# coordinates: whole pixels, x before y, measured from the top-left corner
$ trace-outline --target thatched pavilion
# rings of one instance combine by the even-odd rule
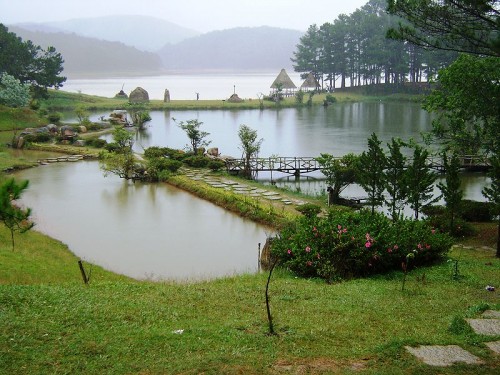
[[[271,96],[276,96],[281,87],[281,96],[292,96],[296,93],[297,88],[287,73],[285,69],[281,69],[279,74],[274,81],[271,86]]]
[[[300,90],[305,91],[315,91],[320,90],[320,85],[312,73],[313,72],[310,72],[302,84],[300,88]]]

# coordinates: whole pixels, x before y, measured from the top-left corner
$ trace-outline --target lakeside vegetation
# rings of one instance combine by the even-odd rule
[[[262,273],[187,284],[134,281],[93,266],[90,286],[83,285],[75,258],[63,244],[33,231],[20,235],[15,253],[8,245],[8,231],[0,226],[0,310],[2,317],[0,348],[3,373],[17,374],[32,373],[158,373],[257,374],[305,371],[309,373],[424,374],[495,374],[499,364],[482,342],[495,339],[474,334],[465,324],[464,318],[477,317],[486,308],[500,309],[496,295],[483,288],[497,278],[500,260],[493,258],[493,251],[455,247],[449,257],[458,261],[460,275],[454,277],[452,264],[447,262],[413,271],[408,275],[405,292],[401,292],[402,272],[332,284],[317,279],[300,279],[284,271],[276,270],[270,284],[271,305],[277,336],[267,336],[264,294],[267,273]],[[421,363],[405,350],[404,346],[422,344],[459,345],[482,359],[482,366],[458,365],[437,370]]]

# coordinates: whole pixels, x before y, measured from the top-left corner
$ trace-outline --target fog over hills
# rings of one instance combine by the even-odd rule
[[[283,68],[291,68],[292,64],[290,60],[302,34],[300,31],[262,26],[253,28],[236,28],[212,32],[188,39],[174,45],[167,45],[159,51],[164,65],[167,69],[180,70],[276,70]]]
[[[64,58],[64,71],[61,75],[74,78],[79,77],[89,77],[104,76],[108,77],[126,75],[138,75],[161,74],[163,70],[161,60],[157,54],[141,51],[133,47],[127,46],[122,43],[106,41],[80,36],[74,34],[60,33],[34,32],[20,28],[10,26],[9,31],[13,32],[24,40],[29,40],[45,49],[49,46],[53,46]]]
[[[63,75],[70,78],[116,76],[160,75],[169,72],[207,72],[278,71],[282,68],[292,69],[292,64],[290,60],[303,32],[295,30],[270,27],[244,27],[211,32],[199,35],[195,32],[156,18],[140,16],[116,16],[45,23],[14,25],[7,25],[10,31],[21,37],[43,47],[53,46],[65,58]],[[152,52],[144,52],[153,48],[157,48]]]
[[[146,16],[136,16],[132,15],[128,16],[120,15],[122,16],[110,16],[91,18],[73,19],[65,21],[51,22],[46,22],[38,24],[22,24],[18,26],[35,31],[43,31],[52,32],[57,31],[73,33],[83,36],[110,41],[117,41],[144,51],[155,52],[168,43],[177,43],[185,39],[199,35],[199,32],[180,26],[162,19]]]

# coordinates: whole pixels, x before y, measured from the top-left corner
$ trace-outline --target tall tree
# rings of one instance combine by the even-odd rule
[[[445,201],[447,214],[449,219],[449,231],[453,235],[455,220],[458,214],[459,206],[463,197],[463,191],[460,186],[460,168],[459,157],[454,153],[449,157],[444,151],[442,156],[443,160],[443,164],[445,169],[445,184],[441,183],[437,185],[440,190]]]
[[[490,187],[485,187],[482,192],[485,197],[493,204],[493,214],[497,216],[498,221],[497,230],[497,242],[496,257],[500,258],[500,154],[496,153],[493,157],[490,158],[490,162],[492,167],[488,175],[491,177],[492,182]]]
[[[402,141],[398,139],[392,138],[391,143],[386,144],[389,150],[387,158],[387,167],[385,171],[385,174],[387,197],[385,201],[388,206],[393,221],[398,220],[407,194],[406,179],[406,174],[405,170],[406,166],[406,158],[401,151],[401,147],[404,145]]]
[[[181,121],[179,123],[179,127],[184,130],[190,141],[190,146],[193,153],[197,154],[200,147],[204,147],[209,145],[210,141],[206,140],[206,138],[210,133],[200,130],[200,128],[203,123],[195,119],[190,120],[185,121],[187,122]]]
[[[321,167],[321,172],[325,175],[328,186],[329,200],[329,204],[337,204],[340,200],[340,195],[343,190],[355,182],[356,170],[356,165],[358,161],[358,157],[353,154],[349,154],[345,155],[341,158],[337,158],[330,154],[322,153],[321,156],[316,158],[316,159]]]
[[[433,134],[448,147],[460,154],[489,154],[500,148],[500,58],[480,58],[469,55],[461,55],[455,62],[446,69],[440,71],[438,76],[439,86],[425,99],[424,108],[431,112],[435,112],[438,116],[433,122]]]
[[[294,71],[301,72],[307,73],[312,72],[317,74],[320,70],[319,68],[320,60],[320,51],[321,47],[319,29],[316,24],[312,24],[308,29],[304,35],[300,39],[297,49],[293,54],[294,56],[290,59],[294,64]]]
[[[238,134],[240,141],[240,149],[242,150],[244,162],[244,173],[245,177],[250,178],[252,177],[252,173],[250,159],[258,155],[263,139],[258,139],[257,131],[253,129],[246,125],[241,125],[239,129]]]
[[[0,24],[0,71],[9,74],[22,82],[31,84],[34,90],[35,96],[45,95],[49,87],[57,88],[61,87],[66,78],[61,76],[64,61],[60,53],[58,53],[54,47],[49,47],[45,50],[29,41],[24,41],[15,34],[11,32],[2,24]]]
[[[485,56],[500,56],[500,24],[499,20],[500,10],[500,0],[446,0],[442,1],[428,0],[388,0],[388,11],[407,20],[410,24],[401,22],[397,28],[391,29],[388,33],[388,37],[407,41],[413,44],[428,48],[465,52]]]
[[[406,171],[407,175],[407,186],[408,188],[406,201],[414,211],[414,216],[416,220],[418,220],[421,209],[427,205],[437,201],[438,197],[432,199],[433,195],[433,186],[437,177],[435,172],[428,166],[428,158],[429,154],[427,150],[418,145],[413,145],[414,150],[412,159]]]
[[[28,187],[29,181],[25,181],[18,184],[13,178],[12,178],[5,181],[0,187],[0,220],[11,231],[11,237],[12,249],[14,252],[15,246],[14,233],[17,231],[21,233],[26,232],[34,226],[34,223],[29,220],[31,213],[31,209],[29,208],[24,209],[18,206],[15,201],[20,198],[25,189]]]
[[[384,172],[387,164],[387,160],[384,152],[381,146],[381,142],[374,132],[368,140],[368,151],[364,151],[360,156],[358,160],[357,181],[361,187],[365,190],[368,195],[368,203],[370,203],[372,215],[375,211],[375,207],[382,205],[384,201],[383,193],[386,185],[386,176]]]
[[[134,134],[122,128],[116,128],[113,132],[113,143],[109,145],[109,151],[102,152],[100,155],[100,167],[104,172],[105,175],[111,173],[127,180],[136,178],[134,155],[132,148],[134,143],[133,139]]]

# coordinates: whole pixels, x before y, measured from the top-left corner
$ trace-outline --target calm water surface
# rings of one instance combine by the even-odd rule
[[[130,183],[113,176],[104,177],[96,162],[82,161],[74,163],[57,163],[19,172],[16,177],[30,180],[29,188],[22,197],[22,204],[32,208],[36,229],[66,243],[75,254],[85,260],[100,265],[107,269],[139,279],[153,279],[196,280],[257,271],[258,243],[265,243],[266,233],[264,228],[180,190],[164,184],[154,184]]]
[[[104,178],[96,162],[81,162],[40,167],[20,173],[20,177],[31,180],[31,188],[22,200],[34,210],[38,228],[52,236],[66,242],[78,256],[115,271],[138,278],[167,279],[192,279],[255,271],[257,267],[257,243],[265,243],[265,229],[190,195],[164,185],[130,184],[115,177]],[[178,126],[178,121],[196,119],[203,122],[202,130],[210,133],[211,147],[218,147],[221,154],[240,157],[238,130],[242,123],[256,130],[263,140],[260,156],[319,156],[322,152],[340,156],[350,152],[360,153],[366,149],[367,140],[374,131],[385,145],[392,137],[420,139],[420,134],[430,130],[432,118],[418,104],[369,102],[365,103],[339,103],[326,108],[321,107],[293,109],[223,111],[219,110],[154,111],[145,130],[134,133],[137,153],[150,146],[164,146],[183,149],[189,141],[186,135]],[[315,194],[323,192],[326,187],[320,172],[297,180],[281,174],[259,174],[258,179],[266,183],[273,179],[280,186]],[[464,175],[463,186],[468,199],[483,200],[481,189],[490,182],[483,174]],[[344,192],[344,196],[366,196],[360,187],[353,185]],[[92,114],[92,120],[110,114],[101,112]],[[405,214],[412,215],[408,209]]]

